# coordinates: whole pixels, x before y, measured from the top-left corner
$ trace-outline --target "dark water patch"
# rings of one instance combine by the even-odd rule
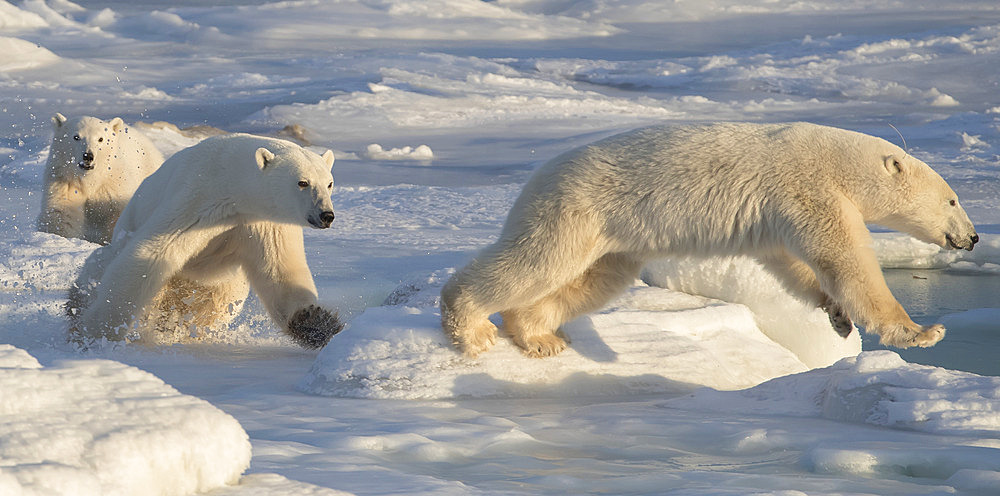
[[[877,336],[862,334],[864,350],[891,349],[910,362],[938,366],[985,375],[1000,376],[1000,274],[974,273],[946,269],[931,270],[890,269],[885,271],[886,280],[893,293],[914,320],[920,324],[944,323],[948,329],[944,339],[933,347],[900,350],[879,345]]]

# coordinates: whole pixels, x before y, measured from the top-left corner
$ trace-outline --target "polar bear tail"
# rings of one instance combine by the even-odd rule
[[[332,313],[325,309],[315,305],[311,305],[297,310],[287,322],[287,333],[298,345],[311,349],[317,349],[326,345],[332,337],[343,329],[344,323],[339,320],[337,313]]]

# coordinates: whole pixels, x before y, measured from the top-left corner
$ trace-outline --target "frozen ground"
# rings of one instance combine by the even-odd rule
[[[126,1],[0,0],[0,382],[0,494],[41,494],[41,488],[67,488],[60,493],[151,494],[427,494],[994,494],[1000,481],[1000,362],[996,361],[1000,247],[1000,8],[995,1],[744,1],[560,0]],[[521,184],[538,163],[578,144],[650,122],[813,120],[901,141],[888,124],[898,127],[911,153],[934,165],[955,188],[985,239],[972,253],[944,252],[893,233],[876,234],[876,249],[895,291],[919,322],[942,321],[950,327],[944,342],[929,350],[881,352],[864,336],[839,341],[818,312],[805,307],[750,260],[671,260],[652,264],[632,289],[604,310],[566,325],[573,347],[556,359],[526,360],[506,342],[472,362],[449,350],[437,327],[435,299],[443,277],[495,237]],[[65,290],[93,244],[33,232],[53,112],[274,134],[287,125],[301,125],[308,141],[337,152],[334,230],[306,232],[307,253],[325,304],[340,309],[351,325],[320,353],[301,351],[277,333],[255,301],[230,328],[167,347],[108,346],[82,353],[65,343],[61,305]],[[161,127],[149,133],[167,155],[197,140]],[[235,485],[223,486],[246,466],[245,434],[253,448],[249,467]]]

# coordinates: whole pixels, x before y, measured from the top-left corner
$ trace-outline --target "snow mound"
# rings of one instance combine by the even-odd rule
[[[363,156],[371,160],[409,160],[430,161],[433,157],[433,153],[429,146],[425,145],[420,145],[416,147],[405,146],[401,148],[392,148],[387,150],[378,144],[369,144]]]
[[[707,258],[683,257],[652,262],[645,267],[642,277],[647,284],[744,305],[749,308],[762,332],[768,337],[789,350],[810,368],[827,366],[845,357],[854,356],[861,352],[860,332],[852,332],[845,340],[834,331],[826,313],[789,292],[775,276],[754,259],[743,257]]]
[[[59,61],[59,57],[47,49],[28,41],[16,38],[0,36],[0,53],[4,53],[4,57],[0,59],[0,72],[7,73],[40,67],[53,64]],[[0,14],[0,29],[4,26],[3,16]]]
[[[0,369],[13,369],[17,368],[32,369],[37,369],[42,367],[37,360],[25,351],[8,344],[0,344]]]
[[[27,353],[7,347],[0,349],[0,463],[0,493],[8,495],[23,494],[74,494],[181,495],[234,483],[249,465],[251,450],[247,435],[236,420],[204,401],[178,392],[151,374],[117,362],[105,360],[71,360],[40,368]],[[20,365],[7,360],[13,353],[19,355]]]
[[[0,0],[0,29],[10,30],[31,29],[46,27],[48,24],[40,15],[20,9],[3,0]]]
[[[8,239],[7,243],[0,243],[0,291],[9,292],[67,290],[86,258],[98,245],[79,239],[71,239],[48,233],[22,231]]]
[[[970,435],[995,438],[1000,436],[1000,377],[984,376],[936,367],[907,363],[897,353],[882,350],[865,352],[855,357],[846,358],[829,367],[775,379],[746,390],[733,392],[702,390],[672,406],[683,408],[734,411],[763,415],[772,414],[817,417],[833,420],[950,435]],[[836,456],[829,453],[822,456],[826,463],[834,463]]]
[[[794,355],[762,335],[747,307],[642,285],[634,287],[603,311],[582,317],[562,326],[571,343],[569,348],[556,357],[541,359],[526,358],[510,341],[501,337],[494,348],[475,359],[468,359],[453,349],[440,327],[438,294],[450,271],[440,271],[419,282],[398,287],[383,306],[369,308],[323,349],[298,388],[313,394],[348,397],[406,399],[603,395],[684,392],[699,385],[738,390],[771,378],[808,369]]]

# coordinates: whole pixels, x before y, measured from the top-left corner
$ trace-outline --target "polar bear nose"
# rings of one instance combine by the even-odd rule
[[[325,227],[329,227],[335,219],[335,214],[331,211],[325,211],[320,214],[320,218],[324,226]]]
[[[93,162],[94,160],[94,156],[92,152],[88,150],[84,153],[82,157],[82,161],[78,164],[81,169],[90,170],[94,168]]]
[[[970,239],[973,246],[974,245],[979,242],[980,238],[978,235],[979,234],[973,234]]]

